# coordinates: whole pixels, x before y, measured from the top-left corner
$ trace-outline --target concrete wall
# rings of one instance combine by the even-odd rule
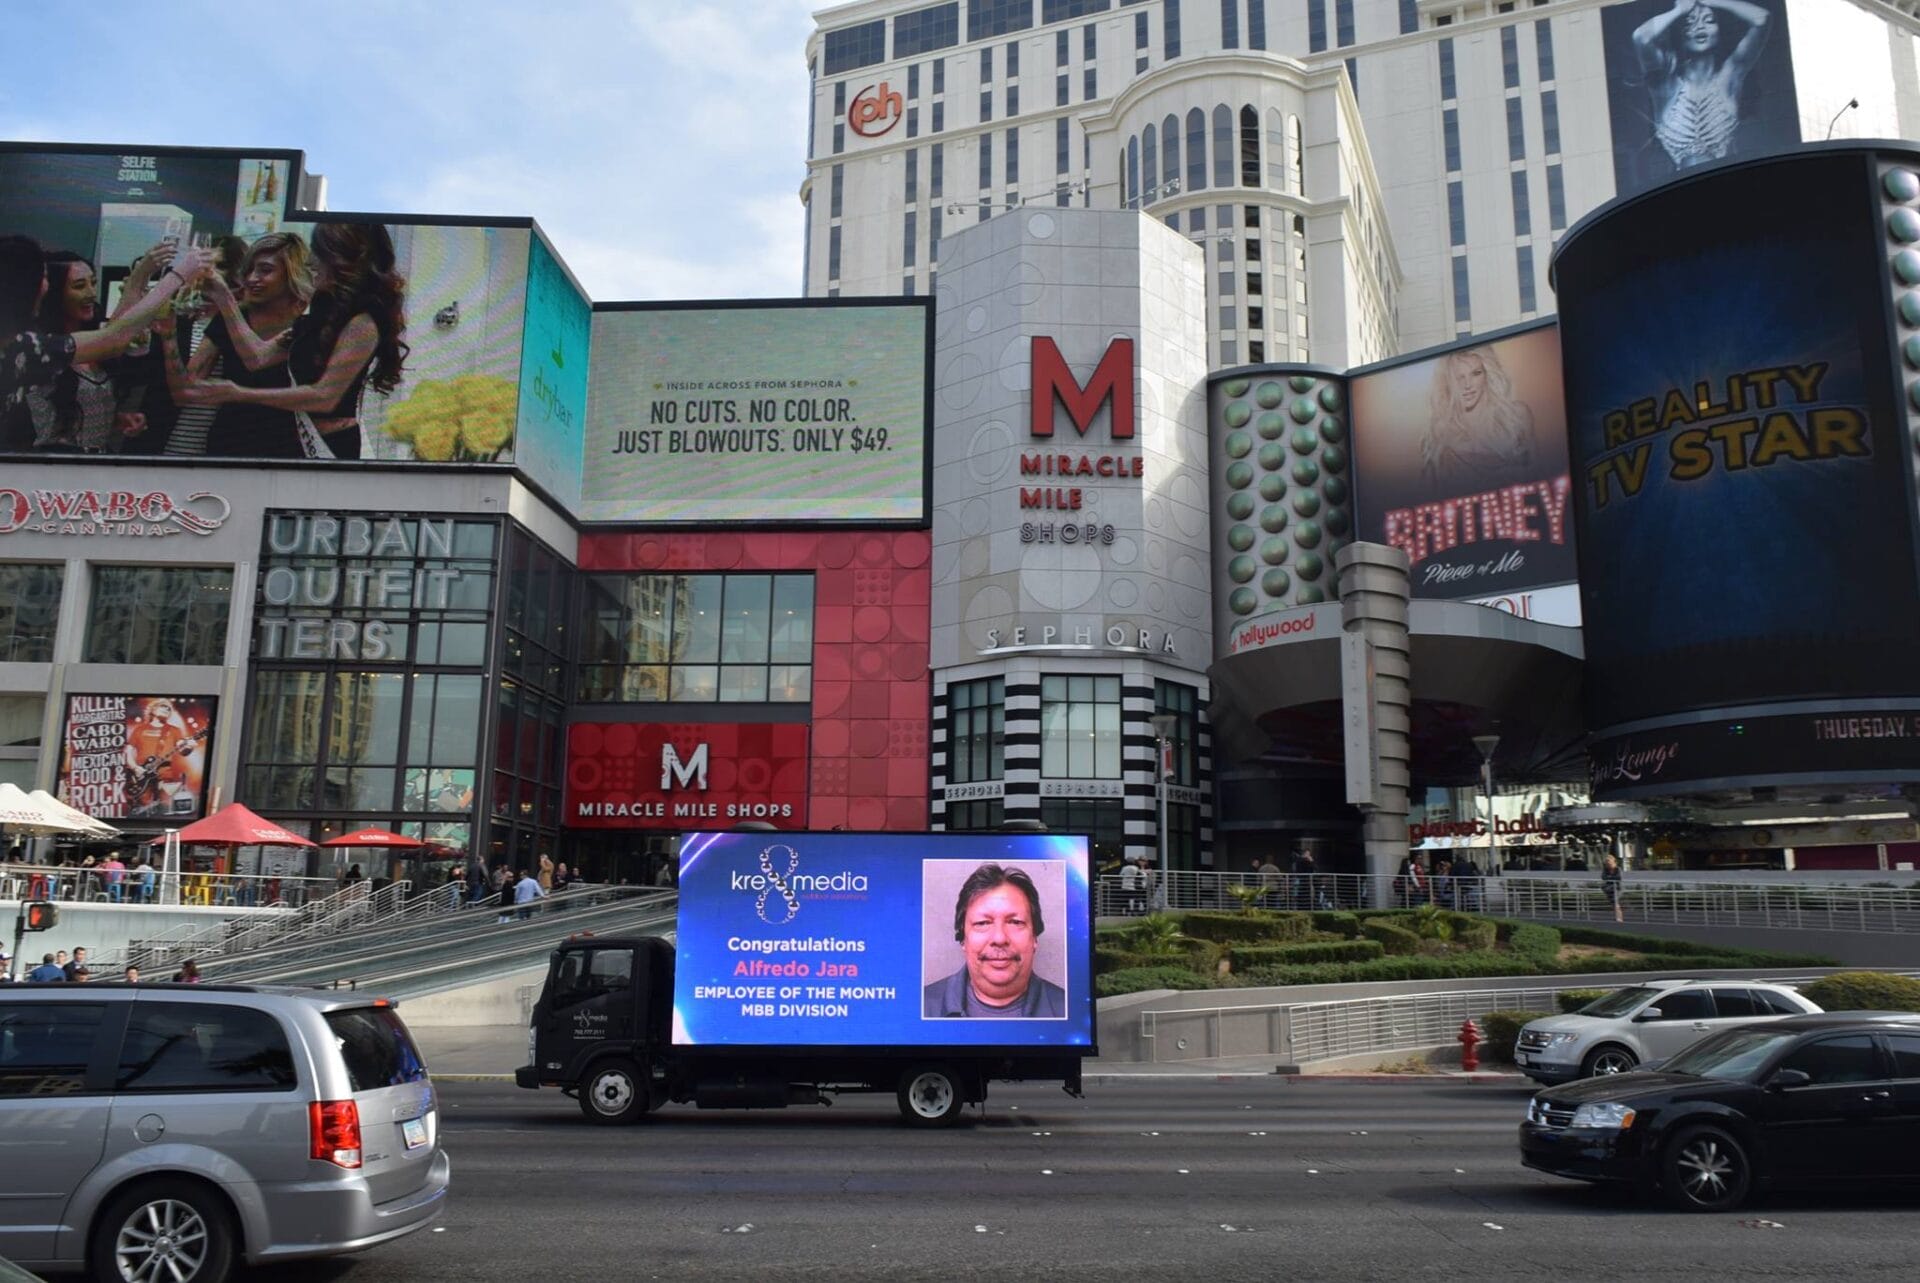
[[[87,948],[96,977],[118,979],[122,956],[130,941],[147,940],[179,930],[201,930],[235,918],[262,919],[293,914],[287,909],[169,906],[120,906],[62,901],[58,905],[59,925],[51,931],[21,935],[17,953],[37,966],[42,955],[60,949]],[[0,901],[0,928],[9,951],[15,950],[14,927],[22,912],[20,900]],[[16,975],[27,970],[16,962]],[[110,967],[113,973],[111,978],[104,973]]]
[[[410,1027],[527,1026],[548,968],[544,959],[536,965],[517,969],[480,982],[425,996],[404,1000],[404,1019]]]

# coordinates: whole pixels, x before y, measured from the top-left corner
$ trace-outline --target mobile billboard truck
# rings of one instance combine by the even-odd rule
[[[1057,1081],[1078,1096],[1083,1058],[1096,1054],[1088,845],[1085,836],[1033,833],[700,832],[681,840],[677,938],[575,938],[556,950],[529,1029],[530,1063],[515,1073],[521,1087],[559,1086],[594,1122],[627,1123],[670,1101],[705,1108],[772,1108],[830,1101],[841,1092],[894,1092],[905,1119],[924,1126],[955,1123],[967,1104],[982,1103],[993,1080]]]

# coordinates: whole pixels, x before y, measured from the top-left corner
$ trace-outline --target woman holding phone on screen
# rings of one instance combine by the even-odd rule
[[[193,389],[208,384],[216,359],[227,382],[240,389],[276,389],[289,387],[288,346],[292,328],[315,293],[310,258],[305,242],[293,233],[274,233],[262,237],[248,249],[240,267],[240,298],[215,276],[205,286],[206,297],[218,313],[182,372],[174,327],[161,331],[170,391],[177,402],[192,403]],[[227,457],[304,458],[293,414],[288,410],[236,400],[219,405],[208,429],[206,454]]]
[[[312,241],[314,292],[309,310],[294,323],[288,336],[288,385],[252,388],[227,380],[207,380],[183,390],[190,403],[258,405],[287,411],[293,415],[303,458],[357,458],[361,457],[360,404],[368,384],[384,396],[398,387],[409,346],[405,343],[404,282],[397,272],[394,246],[386,228],[378,224],[328,223],[316,226]]]

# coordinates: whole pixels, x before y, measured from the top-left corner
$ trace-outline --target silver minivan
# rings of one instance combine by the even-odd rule
[[[421,1229],[443,1208],[451,1168],[440,1143],[435,1087],[404,1024],[387,1000],[321,991],[236,986],[99,984],[0,987],[0,1256],[35,1269],[85,1268],[107,1283],[218,1283],[238,1260],[252,1264],[357,1251]]]

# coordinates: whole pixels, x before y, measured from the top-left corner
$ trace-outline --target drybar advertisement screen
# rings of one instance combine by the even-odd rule
[[[619,523],[918,522],[925,514],[930,309],[926,299],[884,303],[618,308],[594,312],[582,520]]]
[[[1008,1047],[1075,1047],[1093,1045],[1087,839],[1047,834],[881,834],[731,832],[689,834],[682,844],[673,1041],[687,1046],[845,1046],[958,1045]]]

